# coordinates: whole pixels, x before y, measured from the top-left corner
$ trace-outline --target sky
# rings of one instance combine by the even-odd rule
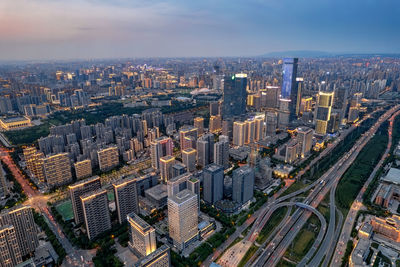
[[[0,60],[128,58],[133,57],[194,57],[255,56],[277,51],[299,50],[322,51],[337,53],[400,53],[400,1],[395,0],[197,0],[48,0],[0,0]]]

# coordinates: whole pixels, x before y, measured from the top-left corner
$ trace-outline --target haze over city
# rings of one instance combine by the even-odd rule
[[[230,1],[226,0],[180,1],[81,0],[58,1],[48,0],[1,0],[0,5],[0,60],[121,58],[138,57],[257,56],[276,51],[297,50],[314,50],[332,53],[400,53],[400,38],[398,31],[400,24],[400,3],[394,0],[368,1],[359,0],[351,1],[340,0],[334,1],[307,0],[299,1],[272,1],[248,0]]]

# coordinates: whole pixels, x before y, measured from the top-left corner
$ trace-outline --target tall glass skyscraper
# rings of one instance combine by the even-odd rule
[[[225,76],[224,81],[223,104],[222,109],[223,107],[222,113],[224,119],[245,114],[246,112],[246,105],[247,93],[246,89],[247,85],[247,74],[236,74],[232,76]]]
[[[299,96],[299,92],[296,79],[297,75],[298,58],[285,58],[283,64],[283,81],[281,90],[281,94],[280,98],[285,101],[290,101],[289,106],[289,122],[296,118],[296,108],[298,104],[300,98]]]

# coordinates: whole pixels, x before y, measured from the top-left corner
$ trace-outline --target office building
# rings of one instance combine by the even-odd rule
[[[129,177],[131,178],[122,179],[112,184],[113,185],[115,200],[116,207],[118,218],[119,223],[121,224],[126,221],[128,214],[133,213],[139,214],[139,203],[138,196],[137,179],[133,177]]]
[[[92,176],[92,166],[90,158],[85,160],[79,161],[75,163],[74,162],[74,166],[76,177],[78,180]]]
[[[318,104],[316,110],[316,115],[315,119],[316,123],[315,130],[316,134],[322,135],[326,135],[328,127],[328,123],[330,119],[332,106],[333,102],[334,93],[332,92],[324,92],[320,91],[318,95]]]
[[[174,157],[170,155],[166,155],[168,156],[161,157],[160,160],[159,164],[160,166],[161,179],[165,182],[172,178],[173,174],[172,173],[172,167],[175,163],[175,157]]]
[[[187,183],[189,179],[193,178],[192,174],[188,173],[186,173],[179,176],[171,178],[167,183],[167,191],[168,197],[169,197],[176,194],[185,189],[188,189]]]
[[[188,190],[197,195],[198,205],[200,211],[200,180],[196,178],[192,177],[190,177],[187,181],[186,183],[187,187]]]
[[[249,201],[253,198],[254,184],[254,170],[250,167],[251,166],[245,165],[233,171],[232,186],[232,200],[240,204],[243,204]]]
[[[129,226],[129,240],[128,245],[131,251],[139,257],[144,257],[149,255],[156,250],[156,236],[155,229],[142,219],[135,213],[131,213],[127,215],[127,219]]]
[[[299,147],[296,139],[291,139],[286,145],[285,158],[285,162],[291,164],[295,161],[297,160]]]
[[[108,205],[107,190],[103,189],[98,189],[98,190],[90,192],[80,197],[82,202],[82,206],[84,214],[84,218],[86,230],[87,235],[90,240],[92,240],[101,234],[111,229],[111,222],[109,210]]]
[[[21,263],[22,263],[22,257],[16,234],[15,227],[11,225],[4,225],[0,227],[0,266],[5,267],[13,267]]]
[[[71,169],[70,160],[67,152],[58,154],[46,157],[43,161],[44,167],[44,171],[46,179],[47,185],[50,187],[54,187],[64,185],[72,181],[72,176]]]
[[[269,136],[273,136],[276,134],[276,130],[278,125],[278,117],[276,113],[274,112],[267,112],[265,117],[266,123],[266,135]]]
[[[300,110],[300,112],[301,114],[305,112],[311,112],[312,110],[312,97],[305,97],[301,99]]]
[[[220,115],[220,103],[218,102],[210,102],[209,106],[210,116],[215,116]]]
[[[179,163],[175,163],[172,167],[172,177],[176,177],[185,173],[186,173],[186,167],[183,163],[177,162]]]
[[[212,134],[206,134],[202,136],[197,140],[197,164],[202,167],[203,167],[209,164],[213,161],[214,151],[214,135]]]
[[[313,131],[311,128],[305,127],[301,127],[297,128],[297,138],[296,136],[299,146],[299,153],[302,158],[303,158],[309,154],[311,150],[312,145]]]
[[[118,147],[116,146],[113,146],[97,151],[99,166],[100,170],[103,171],[107,171],[119,165],[119,158]]]
[[[210,164],[204,168],[203,173],[203,200],[210,204],[214,204],[223,198],[224,178],[224,171],[222,166],[214,164]]]
[[[14,227],[19,249],[22,257],[30,254],[34,252],[39,243],[38,238],[37,226],[35,223],[31,207],[29,206],[17,206],[10,209],[3,210],[0,214],[0,226],[7,226],[11,225]]]
[[[214,163],[221,166],[226,170],[229,166],[229,139],[227,136],[221,135],[219,137],[219,141],[214,144]]]
[[[171,266],[170,253],[170,248],[166,245],[162,245],[162,246],[157,249],[157,250],[145,257],[140,259],[137,263],[134,264],[134,267],[169,267]]]
[[[196,144],[192,142],[196,142],[198,136],[197,133],[198,131],[196,127],[186,125],[186,126],[181,127],[180,131],[179,129],[180,143],[180,149],[183,150],[191,147],[196,149],[195,145]]]
[[[204,118],[200,117],[196,117],[195,119],[194,117],[194,127],[197,128],[197,136],[201,136],[204,132]]]
[[[168,155],[172,155],[173,153],[173,143],[171,138],[164,136],[163,136],[151,142],[151,157],[152,167],[157,170],[159,169],[160,163],[160,158]]]
[[[340,113],[338,112],[331,112],[330,120],[328,121],[327,132],[331,134],[333,134],[337,132],[339,130],[339,126],[341,123]]]
[[[283,61],[283,79],[281,91],[281,100],[286,100],[280,103],[280,110],[288,112],[288,118],[289,122],[296,119],[296,109],[298,110],[299,103],[301,98],[301,92],[298,90],[302,88],[297,86],[299,81],[301,83],[302,80],[298,81],[296,80],[297,76],[298,58],[285,58]]]
[[[219,133],[222,129],[222,123],[221,116],[217,115],[216,116],[212,116],[210,117],[209,126],[209,132],[214,133]]]
[[[246,113],[246,105],[247,93],[246,89],[247,85],[247,75],[242,73],[240,74],[236,74],[232,76],[225,76],[224,81],[223,100],[222,111],[222,115],[224,119],[229,117],[240,116]]]
[[[43,165],[44,154],[36,149],[36,147],[28,147],[23,149],[23,153],[28,171],[29,171],[31,176],[37,179],[39,182],[44,183],[45,181],[45,177]]]
[[[175,247],[179,250],[183,250],[192,242],[198,240],[198,200],[196,195],[189,190],[186,189],[174,195],[168,197],[168,215],[169,235],[172,239]]]
[[[243,122],[235,121],[233,124],[233,145],[238,146],[242,146],[245,144],[246,130],[246,124]]]
[[[192,148],[187,148],[189,149],[182,150],[182,161],[183,163],[186,167],[189,172],[193,172],[196,168],[196,164],[197,150]]]
[[[245,144],[255,143],[253,142],[257,141],[255,140],[256,132],[256,124],[254,120],[255,119],[247,119],[245,122]]]
[[[94,177],[86,179],[72,185],[68,186],[68,189],[72,205],[74,216],[75,222],[77,225],[84,222],[84,216],[81,199],[80,198],[81,196],[93,191],[95,191],[101,188],[101,184],[100,177],[98,176],[94,176]]]

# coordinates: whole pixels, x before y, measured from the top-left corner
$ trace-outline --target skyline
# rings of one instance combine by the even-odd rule
[[[278,51],[324,51],[335,54],[348,53],[400,53],[400,37],[397,33],[397,29],[400,25],[400,19],[396,15],[400,10],[400,3],[392,0],[380,1],[322,1],[312,0],[293,2],[288,0],[282,1],[237,1],[233,3],[225,0],[188,3],[181,1],[148,1],[144,4],[137,1],[117,0],[113,1],[95,0],[52,1],[24,0],[18,1],[5,0],[0,3],[0,61],[25,60],[58,60],[157,57],[226,57],[233,56],[252,57]]]

